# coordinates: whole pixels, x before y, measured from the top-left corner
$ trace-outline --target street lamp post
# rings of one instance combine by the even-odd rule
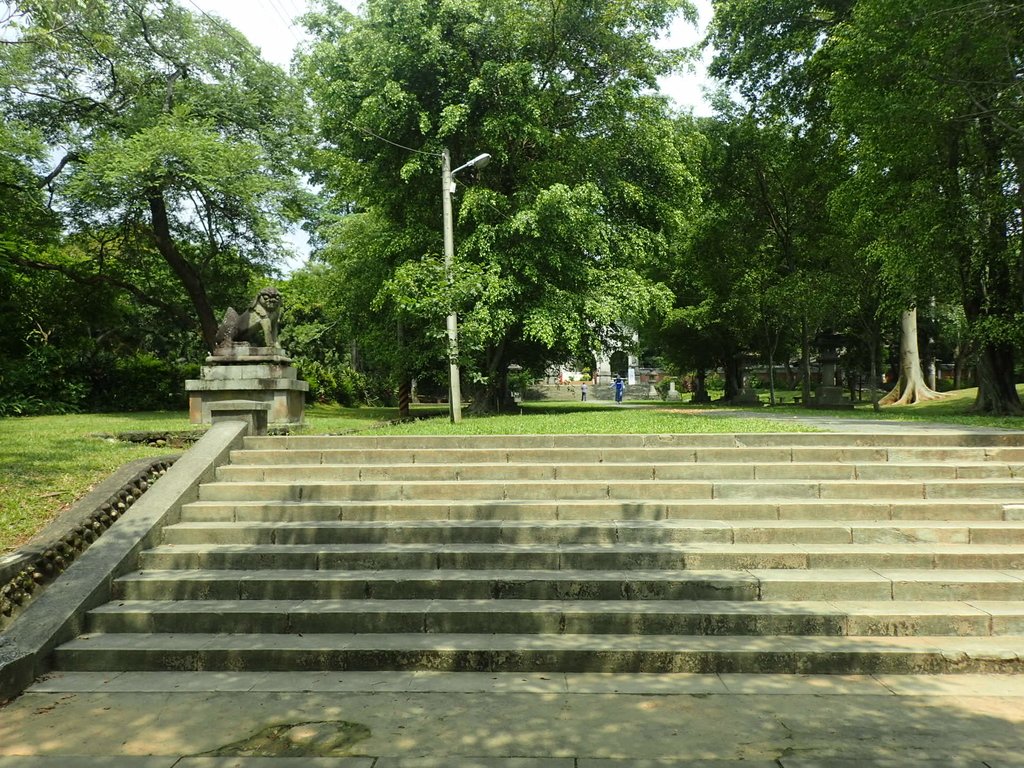
[[[485,166],[491,158],[489,154],[482,154],[467,163],[452,170],[449,150],[445,147],[442,151],[442,191],[443,213],[444,263],[447,283],[450,289],[453,283],[454,240],[451,196],[454,192],[454,178],[457,173],[468,168]],[[447,319],[447,327],[450,387],[449,398],[451,423],[459,423],[461,419],[461,392],[458,353],[457,314],[453,308]]]

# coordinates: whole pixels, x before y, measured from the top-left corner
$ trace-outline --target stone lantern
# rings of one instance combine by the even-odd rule
[[[839,409],[848,408],[852,409],[853,405],[844,395],[843,388],[837,385],[837,369],[840,356],[840,350],[846,347],[846,339],[841,334],[833,333],[823,333],[815,338],[814,345],[818,352],[818,360],[820,368],[821,382],[815,389],[815,395],[812,402],[813,407]]]

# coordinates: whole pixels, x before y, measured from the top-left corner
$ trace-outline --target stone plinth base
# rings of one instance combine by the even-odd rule
[[[763,405],[757,392],[750,390],[743,390],[728,401],[730,405],[737,405],[759,407]]]
[[[268,420],[270,424],[301,424],[304,419],[304,399],[309,384],[298,379],[297,373],[290,360],[280,347],[260,347],[237,343],[217,349],[214,355],[207,357],[199,380],[186,380],[186,390],[189,394],[190,419],[192,423],[211,423],[210,404],[234,401],[254,401],[269,405]]]
[[[814,408],[833,409],[853,409],[853,403],[844,396],[844,391],[841,387],[827,386],[818,386],[815,391],[815,396],[811,399],[810,407]]]

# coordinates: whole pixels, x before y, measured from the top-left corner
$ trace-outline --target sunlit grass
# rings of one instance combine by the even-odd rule
[[[43,526],[63,508],[121,465],[136,459],[177,452],[174,448],[157,448],[121,442],[104,437],[127,431],[175,431],[189,428],[187,415],[170,412],[156,413],[52,416],[0,418],[0,552],[7,551],[28,538]]]
[[[932,422],[961,426],[1012,429],[1019,430],[1024,429],[1024,417],[994,416],[974,414],[969,412],[977,396],[977,388],[971,388],[946,393],[939,399],[911,405],[882,407],[879,412],[875,413],[865,391],[865,402],[856,402],[854,410],[811,410],[789,405],[777,406],[771,411],[790,415],[827,415],[831,417],[869,419],[884,421]],[[1024,396],[1024,383],[1017,386],[1019,395]]]
[[[302,427],[289,429],[292,433],[311,434],[336,434],[369,429],[399,419],[398,409],[393,407],[372,407],[348,408],[337,405],[329,405],[315,404],[306,408],[305,423]],[[447,405],[413,405],[412,414],[414,418],[427,418],[447,414]]]
[[[638,434],[814,431],[803,425],[769,419],[736,417],[726,414],[709,414],[651,404],[640,407],[623,406],[605,403],[525,403],[518,413],[492,416],[476,416],[465,414],[460,424],[451,424],[446,417],[371,429],[372,434],[444,435],[452,434]]]

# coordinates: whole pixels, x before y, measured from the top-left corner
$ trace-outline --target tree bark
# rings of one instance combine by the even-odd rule
[[[869,343],[870,365],[869,395],[874,413],[880,410],[877,385],[878,379],[877,360],[878,362],[878,345],[876,339],[873,338]]]
[[[941,394],[928,387],[922,371],[917,335],[917,312],[915,307],[903,312],[901,317],[900,372],[898,380],[894,388],[879,401],[879,405],[906,405],[941,398]]]
[[[152,219],[153,237],[157,249],[175,274],[181,281],[196,310],[204,343],[209,351],[214,351],[218,324],[208,298],[201,278],[194,268],[179,252],[170,231],[169,219],[163,194],[158,188],[149,191],[149,205]]]
[[[742,361],[739,356],[734,354],[727,357],[724,364],[724,385],[723,400],[727,402],[731,400],[742,392],[743,384],[743,366]]]
[[[1011,345],[988,344],[983,346],[978,359],[978,394],[971,411],[996,415],[1023,415],[1024,411],[1014,383],[1014,351]]]
[[[475,385],[472,390],[472,402],[470,410],[475,414],[490,414],[511,411],[517,407],[508,389],[508,361],[506,357],[507,341],[503,340],[495,347],[488,350],[487,359],[487,373],[486,380],[482,383]]]
[[[810,348],[810,344],[808,323],[805,315],[801,320],[801,366],[802,388],[802,402],[805,407],[810,407],[811,401],[811,391]]]
[[[411,393],[411,380],[407,378],[403,378],[398,388],[398,410],[399,418],[406,419],[410,418],[411,413],[410,409]]]

